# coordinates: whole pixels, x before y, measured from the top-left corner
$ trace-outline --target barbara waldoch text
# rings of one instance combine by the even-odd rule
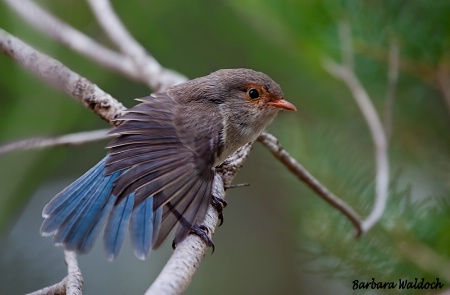
[[[377,281],[373,277],[371,281],[364,281],[354,280],[352,288],[353,290],[364,289],[440,289],[444,287],[444,284],[440,282],[438,277],[435,281],[426,281],[424,277],[420,279],[416,278],[413,280],[403,279],[399,279],[396,283],[395,281],[385,282],[381,281]]]

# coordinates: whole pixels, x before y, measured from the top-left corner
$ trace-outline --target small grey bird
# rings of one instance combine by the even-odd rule
[[[115,137],[108,146],[108,154],[95,166],[58,194],[43,209],[44,220],[40,232],[46,236],[53,236],[54,243],[68,250],[84,253],[90,251],[103,226],[105,248],[109,259],[113,260],[118,254],[122,246],[126,230],[129,229],[135,254],[139,259],[145,259],[151,248],[157,248],[178,223],[174,240],[175,244],[183,240],[195,225],[202,222],[212,198],[212,185],[216,166],[221,164],[225,159],[246,143],[254,141],[260,133],[275,117],[281,109],[296,110],[295,106],[285,100],[278,84],[265,74],[248,69],[223,69],[172,87],[167,92],[157,93],[136,100],[142,102],[115,119],[122,123],[109,133]]]

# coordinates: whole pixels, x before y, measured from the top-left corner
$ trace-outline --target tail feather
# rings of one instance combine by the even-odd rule
[[[118,209],[113,209],[117,199],[112,193],[112,189],[116,180],[124,171],[118,171],[109,175],[105,175],[105,164],[108,157],[104,157],[101,161],[82,176],[57,195],[53,200],[44,207],[43,216],[45,219],[41,227],[41,233],[46,236],[50,235],[54,235],[53,240],[55,244],[62,246],[67,250],[77,251],[81,253],[86,253],[91,249],[106,221],[109,215],[112,220],[116,216],[112,212]],[[112,246],[121,249],[116,244]]]
[[[123,244],[126,229],[127,229],[133,209],[134,205],[134,192],[127,196],[127,197],[117,204],[114,207],[109,217],[105,228],[104,237],[104,241],[106,253],[109,260],[114,260],[117,256],[120,251]]]
[[[91,189],[86,192],[84,204],[72,212],[76,214],[68,217],[66,222],[62,223],[54,238],[55,243],[61,243],[69,250],[77,250],[83,253],[82,248],[88,249],[87,247],[83,247],[84,242],[88,237],[90,235],[97,234],[91,238],[95,238],[97,237],[99,231],[92,231],[96,226],[100,228],[104,223],[103,215],[107,215],[111,210],[115,200],[115,198],[110,196],[113,184],[118,175],[117,173],[107,177],[100,177],[95,185]]]
[[[115,203],[115,198],[109,198],[107,203],[103,207],[97,222],[91,229],[90,231],[84,239],[84,241],[80,244],[78,250],[79,248],[80,253],[85,253],[89,252],[92,248],[96,240],[112,209]]]
[[[107,158],[106,156],[98,163],[75,181],[54,197],[44,208],[42,214],[45,218],[49,216],[54,214],[58,210],[60,210],[68,205],[68,202],[74,202],[74,195],[79,195],[83,191],[89,188],[93,182],[98,182],[99,177],[103,175],[104,168]]]
[[[130,232],[131,242],[133,246],[135,255],[140,259],[143,260],[146,258],[150,250],[150,246],[152,245],[153,235],[153,228],[155,215],[153,211],[153,198],[148,198],[143,202],[136,207],[133,212],[131,217],[130,226]]]
[[[62,191],[44,207],[42,215],[45,219],[41,227],[41,234],[46,236],[55,234],[58,229],[69,217],[74,215],[73,212],[87,201],[94,196],[88,194],[88,192],[97,187],[103,179],[103,174],[105,159],[102,160],[82,176]]]

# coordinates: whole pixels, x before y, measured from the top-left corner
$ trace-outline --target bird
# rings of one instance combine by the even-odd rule
[[[286,100],[279,85],[264,73],[249,69],[239,68],[218,70],[207,75],[172,86],[166,92],[159,92],[137,99],[138,104],[124,112],[114,120],[116,126],[109,133],[113,138],[107,146],[108,151],[105,157],[87,172],[55,196],[44,208],[42,214],[44,220],[40,229],[43,236],[52,236],[54,244],[66,250],[84,254],[90,251],[102,230],[105,250],[108,260],[115,260],[122,247],[127,230],[136,257],[142,260],[146,259],[150,251],[159,247],[172,230],[176,227],[173,243],[178,244],[204,219],[208,206],[212,200],[212,186],[216,167],[243,145],[255,141],[258,136],[272,121],[280,110],[296,110],[295,106]]]

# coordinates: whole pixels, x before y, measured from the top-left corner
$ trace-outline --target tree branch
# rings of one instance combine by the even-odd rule
[[[102,90],[96,85],[71,70],[58,61],[48,56],[37,51],[17,38],[0,29],[0,51],[15,60],[20,64],[45,82],[65,92],[80,102],[86,107],[97,114],[103,119],[108,122],[112,120],[126,108],[123,105]]]
[[[49,13],[41,8],[32,1],[28,0],[4,0],[17,14],[34,27],[40,30],[59,42],[71,49],[87,57],[100,65],[110,69],[131,79],[142,82],[146,81],[136,70],[135,64],[128,58],[98,43],[94,40]]]
[[[61,294],[74,295],[82,295],[83,279],[82,274],[79,268],[75,252],[64,251],[65,261],[67,265],[68,275],[60,282],[56,284],[28,294],[26,295],[57,295]]]
[[[389,173],[389,164],[387,152],[387,139],[381,121],[375,108],[368,94],[362,85],[348,62],[341,65],[330,59],[324,61],[324,67],[331,75],[340,80],[346,85],[351,92],[365,119],[371,133],[375,149],[376,171],[376,183],[375,200],[373,208],[367,218],[363,221],[362,228],[364,232],[370,229],[381,218],[386,206],[388,195]],[[342,40],[342,44],[350,44],[351,36],[347,33],[340,35],[350,39],[350,40]]]
[[[391,40],[389,54],[388,73],[387,90],[385,103],[384,126],[386,133],[386,137],[389,138],[392,133],[392,127],[394,102],[396,94],[399,72],[399,46],[397,40]]]
[[[104,31],[119,50],[133,61],[139,75],[144,78],[147,85],[151,87],[155,91],[163,91],[173,85],[178,84],[187,80],[186,77],[176,72],[162,67],[155,58],[150,55],[141,44],[138,43],[131,35],[120,20],[116,13],[115,13],[108,0],[88,0],[92,10],[95,15],[97,20]]]
[[[356,229],[355,236],[359,237],[362,232],[362,221],[358,214],[346,203],[331,192],[313,176],[285,150],[274,136],[264,131],[258,138],[258,141],[262,143],[273,155],[276,158],[292,172],[299,179],[307,185],[323,199],[342,213],[350,220]]]
[[[23,140],[0,145],[0,154],[15,151],[42,148],[52,147],[64,145],[79,145],[90,142],[102,140],[108,138],[107,133],[112,129],[102,129],[98,130],[83,132],[73,133],[55,137],[39,137],[31,138]]]

